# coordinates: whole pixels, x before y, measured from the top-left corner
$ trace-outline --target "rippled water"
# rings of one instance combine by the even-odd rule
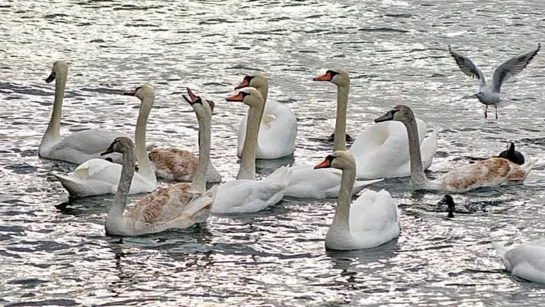
[[[445,52],[448,44],[472,57],[489,78],[497,64],[536,45],[545,29],[545,4],[538,1],[398,1],[394,0],[334,1],[207,1],[38,1],[4,0],[0,5],[0,175],[3,183],[0,187],[0,305],[60,305],[121,304],[202,305],[206,303],[232,305],[374,305],[378,304],[465,305],[544,305],[544,287],[509,277],[496,255],[490,241],[521,243],[543,235],[544,167],[536,167],[524,185],[477,192],[455,197],[456,202],[480,205],[484,209],[449,220],[434,207],[442,194],[411,192],[408,178],[388,180],[371,188],[387,188],[399,201],[402,214],[402,232],[399,239],[376,249],[345,253],[326,252],[323,243],[336,201],[286,201],[261,213],[211,218],[205,227],[138,238],[106,238],[102,224],[113,197],[97,197],[72,201],[50,172],[72,170],[73,165],[38,159],[37,148],[51,112],[53,85],[44,83],[54,61],[61,58],[71,62],[63,115],[63,133],[102,126],[132,134],[139,101],[114,93],[149,81],[157,90],[157,100],[149,121],[148,140],[161,145],[196,149],[196,119],[180,95],[186,85],[217,102],[213,126],[213,161],[227,181],[237,175],[236,132],[245,106],[221,101],[246,74],[260,69],[270,76],[270,98],[289,104],[300,119],[294,159],[258,162],[259,171],[266,174],[284,163],[316,163],[328,153],[332,145],[324,141],[334,127],[335,86],[310,80],[330,66],[345,66],[352,78],[347,132],[355,136],[396,103],[409,104],[421,118],[439,130],[439,147],[430,175],[468,163],[469,157],[485,157],[502,152],[508,140],[514,140],[527,157],[540,158],[544,152],[542,101],[545,61],[540,53],[527,70],[504,86],[504,95],[514,103],[500,110],[500,120],[483,120],[483,105],[463,97],[476,92],[477,82],[464,76]]]

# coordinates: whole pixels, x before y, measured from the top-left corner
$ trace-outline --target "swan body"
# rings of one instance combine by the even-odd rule
[[[396,122],[383,122],[372,125],[361,133],[351,147],[350,150],[356,160],[357,168],[356,174],[357,178],[371,179],[378,178],[393,178],[410,176],[410,162],[407,132],[402,123]],[[435,129],[429,137],[425,138],[427,126],[425,122],[419,119],[416,119],[418,129],[419,141],[422,154],[423,169],[426,170],[431,166],[437,147],[437,133]]]
[[[341,171],[333,168],[315,169],[311,166],[305,165],[291,167],[292,175],[291,173],[290,183],[285,191],[285,197],[303,198],[312,199],[321,199],[338,197],[340,189]],[[373,180],[359,180],[355,182],[351,195],[355,195],[361,191],[366,187],[377,182],[383,181],[383,179],[377,179]]]
[[[407,131],[409,147],[411,174],[411,183],[415,189],[428,190],[433,190],[462,193],[475,189],[483,187],[493,187],[498,186],[506,181],[515,179],[521,182],[526,178],[535,163],[535,161],[522,165],[518,165],[504,158],[494,157],[461,167],[454,169],[433,181],[428,180],[423,172],[421,151],[419,144],[417,126],[412,110],[408,107],[404,105],[398,105],[381,117],[376,119],[375,122],[382,122],[392,120],[399,121],[405,125]]]
[[[148,153],[151,164],[158,178],[174,181],[180,181],[184,182],[191,181],[197,169],[198,163],[198,157],[191,152],[187,150],[176,148],[154,148]],[[221,175],[214,166],[210,163],[206,174],[207,182],[214,183],[219,183],[222,179]]]
[[[78,166],[73,172],[66,174],[53,173],[72,197],[81,197],[108,194],[113,194],[117,191],[117,187],[122,170],[122,168],[119,164],[106,161],[102,159],[91,159]],[[157,183],[155,175],[150,165],[145,145],[146,126],[148,117],[154,102],[154,92],[152,87],[146,84],[133,91],[127,92],[126,94],[138,97],[142,101],[136,127],[136,154],[139,165],[139,171],[132,177],[132,184],[130,185],[129,194],[135,194],[139,193],[150,192],[156,189]]]
[[[182,183],[173,188],[162,188],[138,200],[132,208],[124,212],[135,166],[135,158],[132,140],[124,136],[114,140],[107,152],[118,152],[123,154],[123,165],[116,194],[105,221],[105,230],[108,235],[133,236],[156,233],[172,229],[182,229],[190,227],[197,223],[205,221],[209,214],[213,201],[216,187],[205,193],[200,189],[191,184]]]
[[[327,249],[338,250],[356,250],[376,247],[386,243],[399,236],[400,231],[399,220],[399,214],[397,204],[385,189],[378,192],[366,190],[351,204],[351,192],[355,179],[355,160],[349,151],[336,151],[315,167],[320,168],[334,167],[342,170],[342,177],[341,188],[334,217],[325,239],[325,245]]]
[[[80,164],[90,159],[97,158],[101,158],[100,153],[107,149],[114,139],[121,136],[126,136],[125,134],[104,129],[93,129],[76,132],[63,138],[60,134],[60,120],[68,71],[68,65],[62,61],[56,61],[53,66],[52,71],[46,82],[49,83],[55,80],[55,91],[53,111],[48,126],[39,146],[38,152],[40,157],[49,159],[65,161],[76,164]],[[114,154],[106,157],[116,161],[120,158],[118,154]]]
[[[212,210],[213,213],[233,213],[256,212],[278,203],[284,196],[284,192],[290,180],[291,172],[290,168],[286,167],[279,168],[268,177],[259,181],[255,181],[255,156],[260,124],[264,101],[262,96],[259,91],[251,87],[240,90],[238,94],[227,98],[227,101],[241,101],[250,107],[247,124],[248,130],[246,135],[240,168],[236,180],[231,181],[224,183],[219,186]]]
[[[275,159],[291,155],[295,152],[295,140],[297,132],[297,120],[293,112],[289,106],[273,101],[267,100],[268,94],[268,80],[263,74],[256,73],[253,75],[246,75],[243,80],[235,89],[239,89],[245,87],[252,87],[258,90],[261,94],[265,102],[265,106],[259,131],[256,153],[256,159]],[[238,157],[242,156],[243,147],[247,130],[247,123],[248,115],[245,115],[241,121],[238,135],[237,152]]]
[[[502,246],[496,245],[496,247],[498,254],[504,265],[506,270],[513,275],[529,281],[540,283],[545,283],[545,238],[520,245],[514,248],[509,250]]]

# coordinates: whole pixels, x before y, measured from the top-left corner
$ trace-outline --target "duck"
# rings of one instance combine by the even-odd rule
[[[197,169],[198,163],[198,159],[191,151],[178,148],[152,148],[148,145],[148,157],[152,167],[155,172],[157,177],[165,180],[186,182],[191,181]],[[209,166],[206,174],[208,183],[218,183],[222,181],[222,176],[210,161]],[[187,87],[187,93],[192,100],[197,96]],[[214,112],[215,103],[210,100],[205,100]],[[190,98],[185,97],[186,100]]]
[[[55,81],[55,87],[53,109],[49,123],[39,145],[38,154],[40,158],[63,161],[75,164],[80,164],[90,159],[97,158],[106,159],[110,161],[120,161],[120,155],[117,154],[105,156],[100,156],[100,153],[107,149],[114,139],[121,136],[127,136],[126,134],[105,129],[100,128],[78,131],[66,136],[62,137],[60,132],[62,108],[68,73],[68,64],[61,60],[54,62],[50,75],[45,80],[46,84]]]
[[[268,78],[263,74],[257,72],[253,74],[244,76],[243,80],[235,87],[235,90],[247,87],[252,87],[260,92],[264,100],[265,105],[260,126],[256,152],[256,159],[276,159],[292,155],[295,150],[295,140],[297,133],[297,120],[295,115],[288,105],[279,103],[274,100],[268,100]],[[242,155],[247,129],[247,114],[241,120],[238,136],[237,149],[237,155],[240,159]]]
[[[351,192],[356,176],[356,163],[352,154],[348,151],[337,150],[327,157],[320,163],[315,166],[316,169],[327,168],[335,168],[342,171],[342,178],[340,190],[334,217],[325,239],[325,247],[329,250],[353,250],[373,248],[384,244],[398,237],[400,232],[400,222],[397,202],[391,197],[390,193],[383,189],[378,192],[366,189],[352,204]]]
[[[411,174],[411,183],[413,188],[417,190],[432,190],[459,193],[464,193],[478,188],[487,187],[496,187],[508,180],[511,175],[516,174],[520,176],[519,180],[523,181],[530,172],[534,165],[535,161],[522,165],[518,165],[504,158],[494,157],[457,168],[452,170],[433,181],[429,180],[424,173],[422,166],[422,158],[418,138],[417,124],[411,108],[405,105],[396,105],[393,109],[389,111],[384,115],[374,120],[375,122],[396,121],[401,122],[406,128],[408,137],[409,147]]]
[[[342,172],[334,168],[327,168],[315,169],[313,165],[300,165],[291,167],[292,173],[289,184],[285,192],[285,196],[293,198],[316,199],[335,198],[339,196]],[[346,114],[347,100],[340,99],[338,98],[334,139],[333,150],[346,150],[346,138],[336,136],[346,135]],[[314,81],[328,81],[336,84],[340,84],[338,96],[343,96],[346,91],[346,82],[347,74],[343,70],[339,69],[340,72],[329,70],[326,73],[313,78]],[[351,195],[355,195],[367,187],[385,179],[379,178],[371,180],[357,180],[353,186]]]
[[[514,163],[519,165],[523,165],[525,163],[525,159],[524,155],[520,152],[515,150],[515,146],[514,142],[510,142],[510,143],[507,150],[502,151],[498,156],[509,160]]]
[[[400,122],[379,123],[368,127],[358,135],[349,149],[356,160],[357,165],[356,172],[357,179],[367,179],[390,178],[406,177],[410,175],[410,163],[406,131]],[[313,80],[329,82],[337,86],[337,117],[335,129],[335,135],[345,135],[348,98],[350,87],[350,78],[348,72],[341,68],[327,70],[323,75],[318,76]],[[423,166],[425,171],[431,166],[437,147],[437,131],[433,130],[429,137],[425,138],[427,127],[426,123],[417,118],[419,141],[423,155]],[[342,137],[334,140],[334,150],[339,149],[345,150],[346,144]]]
[[[255,176],[256,154],[260,123],[264,106],[264,101],[263,97],[259,91],[252,87],[247,87],[239,90],[237,94],[227,97],[225,101],[236,102],[241,102],[248,106],[249,110],[247,118],[247,129],[241,161],[236,180],[227,181],[218,186],[217,193],[212,211],[213,214],[229,214],[238,213],[257,212],[274,205],[281,201],[284,196],[284,192],[290,180],[291,172],[289,167],[283,166],[279,168],[266,178],[261,180],[257,181]]]
[[[531,282],[541,283],[545,283],[545,256],[545,239],[541,239],[525,243],[511,249],[496,243],[493,243],[506,270],[513,275]]]
[[[486,119],[488,116],[487,112],[488,106],[493,105],[495,108],[495,118],[498,119],[497,108],[504,106],[504,101],[501,100],[500,93],[502,84],[510,78],[513,77],[523,71],[540,50],[540,42],[536,48],[523,53],[508,60],[501,65],[495,70],[491,84],[487,84],[485,77],[481,70],[475,65],[471,59],[452,49],[450,45],[448,46],[448,50],[451,56],[455,61],[457,65],[464,74],[480,81],[479,92],[472,96],[476,98],[485,105],[484,118]]]
[[[213,204],[216,186],[206,193],[201,193],[201,191],[190,184],[184,184],[183,189],[179,186],[174,189],[164,189],[145,196],[138,200],[129,210],[125,210],[135,166],[135,156],[134,145],[131,139],[126,137],[117,137],[104,154],[115,152],[123,154],[122,170],[113,203],[110,207],[105,222],[105,231],[108,236],[137,236],[157,233],[173,229],[185,229],[199,223],[203,223],[210,214],[210,209]]]
[[[52,173],[68,192],[71,197],[83,197],[116,193],[119,179],[122,171],[122,165],[101,159],[95,158],[84,162],[77,167],[74,171],[67,174]],[[146,149],[146,130],[148,117],[155,100],[155,93],[153,88],[149,84],[145,84],[133,90],[126,91],[124,94],[130,96],[134,96],[140,99],[141,103],[135,131],[136,149],[136,158],[138,161],[138,171],[132,177],[132,182],[130,186],[129,194],[133,194],[151,192],[155,190],[157,186],[157,180],[154,172],[150,164]]]

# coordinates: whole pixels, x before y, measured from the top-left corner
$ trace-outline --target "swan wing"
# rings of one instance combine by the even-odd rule
[[[436,152],[437,148],[437,129],[434,129],[430,135],[426,138],[424,140],[421,145],[421,151],[422,157],[423,169],[426,170],[432,165],[434,156]],[[409,165],[409,175],[410,173],[410,163]]]
[[[445,190],[456,192],[463,192],[482,187],[490,187],[497,186],[505,181],[508,177],[510,175],[520,168],[519,166],[503,158],[490,158],[452,170],[435,181]]]
[[[295,140],[297,132],[297,120],[293,112],[289,106],[274,102],[274,103],[269,102],[260,127],[258,138],[259,149],[256,154],[258,158],[273,159],[291,155],[295,150]]]
[[[541,245],[535,245],[531,243],[524,244],[514,248],[506,253],[502,259],[507,270],[511,272],[514,275],[530,281],[545,283],[545,246]]]

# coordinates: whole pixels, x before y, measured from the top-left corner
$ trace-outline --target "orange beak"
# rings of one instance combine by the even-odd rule
[[[314,169],[327,168],[331,167],[331,161],[327,159],[323,161],[315,166],[314,165]]]
[[[332,76],[330,72],[327,72],[325,73],[314,78],[313,77],[313,81],[330,81],[332,80]]]
[[[249,85],[249,83],[246,77],[235,87],[235,90],[240,89],[246,87],[250,86]]]
[[[195,101],[198,98],[190,88],[187,88],[187,92],[191,100],[191,101]]]
[[[226,96],[226,101],[243,101],[244,97],[242,93],[238,93],[231,96],[227,97]]]

